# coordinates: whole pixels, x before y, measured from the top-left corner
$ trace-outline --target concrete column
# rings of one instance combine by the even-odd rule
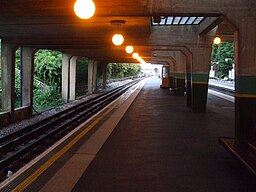
[[[107,64],[109,63],[103,63],[102,66],[102,80],[103,80],[102,84],[102,88],[105,89],[106,89],[107,75]]]
[[[1,57],[2,63],[1,61],[2,69],[2,111],[10,112],[11,116],[12,117],[14,113],[14,95],[15,75],[15,52],[14,45],[3,40],[0,42],[2,43],[1,48]]]
[[[256,48],[255,44],[256,42],[256,16],[244,16],[246,15],[236,18],[237,26],[239,27],[238,32],[235,32],[235,75],[236,73],[235,82],[235,88],[236,92],[235,99],[235,119],[236,123],[235,128],[235,139],[238,144],[248,144],[252,145],[256,148],[256,88]]]
[[[69,94],[69,100],[75,100],[76,98],[76,66],[77,66],[76,62],[78,58],[77,56],[73,56],[72,58],[71,56],[70,63],[70,76],[69,76],[70,78],[69,91],[70,89]]]
[[[185,88],[185,73],[186,59],[185,54],[184,56],[181,52],[177,52],[176,55],[176,70],[174,75],[175,79],[176,89],[176,95],[180,96],[184,96]]]
[[[175,90],[174,75],[175,71],[175,67],[176,63],[175,59],[171,59],[172,63],[170,63],[169,74],[170,84],[170,88],[173,90]]]
[[[69,82],[70,76],[69,78],[70,72],[70,58],[73,56],[69,54],[64,54],[63,52],[62,57],[62,99],[67,103],[69,99]]]
[[[33,89],[34,71],[34,53],[35,49],[30,48],[26,47],[21,47],[21,51],[22,55],[21,54],[22,66],[22,106],[26,106],[29,107],[29,115],[33,114],[32,113],[33,101]]]
[[[97,88],[97,79],[98,67],[98,63],[96,60],[93,64],[93,93],[96,92]]]
[[[94,71],[93,73],[94,69],[94,62],[93,60],[89,60],[88,65],[88,93],[91,94],[93,93],[93,77]]]
[[[190,54],[188,55],[186,55],[186,91],[187,103],[187,107],[190,107],[192,102],[191,86],[191,76],[192,60],[192,55]]]
[[[208,89],[209,73],[210,69],[211,53],[211,44],[208,44],[204,43],[204,39],[201,37],[199,37],[200,43],[198,43],[196,47],[191,48],[192,56],[192,62],[193,60],[192,67],[192,108],[193,112],[205,112],[206,110],[207,99]]]

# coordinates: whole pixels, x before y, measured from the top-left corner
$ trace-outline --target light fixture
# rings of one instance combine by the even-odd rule
[[[125,48],[126,52],[126,53],[130,54],[133,53],[134,49],[133,46],[126,46],[126,50]]]
[[[138,59],[139,58],[139,54],[137,53],[133,53],[132,56],[134,59]]]
[[[215,37],[213,41],[215,45],[216,43],[217,45],[221,43],[221,38],[217,36],[218,37]]]
[[[77,16],[81,19],[87,19],[91,18],[94,14],[95,12],[95,8],[96,10],[94,2],[91,0],[76,0],[76,2],[74,4],[74,11]]]
[[[121,25],[126,23],[125,22],[124,20],[113,20],[109,22],[114,25],[115,25],[115,33],[112,38],[112,41],[114,45],[119,46],[123,44],[124,40],[124,38],[120,31]]]
[[[143,59],[140,57],[138,57],[137,60],[141,63],[143,63]]]
[[[136,59],[142,64],[146,64],[146,62],[144,61],[145,60],[140,57],[140,56]]]
[[[112,40],[113,44],[117,46],[118,46],[122,45],[124,41],[124,36],[123,38],[122,34],[115,34],[114,36],[113,34]]]

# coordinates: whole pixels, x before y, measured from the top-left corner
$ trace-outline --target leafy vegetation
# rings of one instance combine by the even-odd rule
[[[57,51],[45,50],[40,50],[35,53],[34,68],[34,96],[33,100],[35,109],[40,110],[46,109],[50,107],[54,107],[62,104],[63,102],[61,96],[61,73],[62,57],[62,53]],[[131,76],[137,76],[141,69],[139,65],[127,64],[112,63],[108,65],[107,72],[109,79],[120,78]],[[83,91],[79,95],[84,94],[87,87],[88,58],[82,58],[78,59],[77,64],[77,78],[79,79],[77,82],[77,88]],[[19,48],[16,52],[15,79],[15,107],[20,107],[20,50]],[[0,99],[2,94],[1,72],[0,75]],[[0,102],[0,111],[2,107],[2,102]],[[0,66],[0,72],[1,70],[1,64]],[[1,42],[0,47],[1,49]]]
[[[226,42],[222,42],[221,44],[217,45],[213,45],[212,50],[212,61],[218,63],[218,66],[217,77],[222,78],[227,77],[229,72],[232,68],[232,64],[234,63],[234,43]]]
[[[44,82],[40,84],[34,82],[34,108],[41,110],[44,109],[61,105],[63,102],[61,96],[61,73],[62,57],[62,53],[57,51],[45,50],[40,50],[35,53],[34,67],[34,80],[38,82]]]
[[[61,79],[61,68],[62,56],[61,52],[48,50],[40,50],[35,54],[34,67],[34,107],[40,110],[59,105],[62,103],[61,95],[60,91]],[[15,103],[15,108],[20,107],[20,96],[21,98],[20,91],[20,49],[16,50],[15,67],[15,87],[14,91]],[[0,99],[2,94],[1,72],[0,75]],[[2,108],[2,102],[0,102],[0,111]],[[0,66],[0,72],[1,70],[1,64]]]
[[[35,55],[34,68],[35,74],[34,74],[36,79],[41,81],[47,84],[48,85],[53,85],[57,87],[60,87],[61,83],[61,73],[62,57],[62,53],[57,51],[43,50],[39,50]]]
[[[124,63],[109,63],[107,67],[107,78],[109,79],[122,78],[131,76],[135,76],[139,74],[141,70],[141,66],[136,64]]]
[[[89,62],[88,58],[84,57],[82,57],[77,60],[77,70],[76,79],[77,77],[76,86],[76,96],[81,96],[85,94],[87,90],[88,86],[88,62]]]
[[[34,108],[39,109],[41,110],[46,109],[50,107],[55,107],[61,105],[63,102],[61,97],[61,93],[57,91],[57,87],[55,85],[51,85],[46,89],[41,89],[40,86],[35,86],[34,93]]]

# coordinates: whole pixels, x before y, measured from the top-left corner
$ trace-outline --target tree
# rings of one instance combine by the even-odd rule
[[[218,76],[222,78],[228,76],[229,70],[231,70],[233,66],[232,66],[234,62],[234,44],[232,43],[226,42],[222,42],[218,47],[218,52],[217,56],[218,64]]]
[[[218,70],[217,75],[219,78],[223,78],[228,76],[229,72],[233,67],[234,59],[234,43],[232,42],[222,42],[221,44],[212,46],[212,55],[211,60],[218,63]]]
[[[35,77],[39,80],[49,85],[55,85],[58,87],[60,86],[61,82],[61,70],[62,60],[62,56],[61,52],[48,50],[39,50],[35,55],[35,62],[34,60],[35,66]]]
[[[63,103],[60,92],[59,93],[61,82],[61,77],[62,57],[62,53],[57,51],[47,50],[39,50],[35,55],[34,66],[34,70],[35,80],[38,80],[48,85],[47,88],[42,88],[42,86],[37,85],[37,82],[34,82],[34,100],[35,108],[40,109],[38,110],[45,109],[46,109],[50,107],[57,106]]]
[[[141,66],[137,64],[123,63],[109,63],[107,66],[107,75],[108,79],[120,78],[132,76],[135,76],[139,74],[141,70]]]

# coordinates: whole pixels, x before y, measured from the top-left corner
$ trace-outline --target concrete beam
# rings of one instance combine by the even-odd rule
[[[177,0],[160,0],[162,1],[154,0],[136,0],[124,1],[118,0],[116,1],[111,1],[101,2],[97,7],[97,12],[95,16],[102,17],[110,16],[114,17],[127,16],[139,16],[148,15],[146,16],[155,15],[166,15],[172,13],[175,15],[188,14],[198,14],[202,15],[217,14],[227,11],[233,10],[242,11],[250,9],[250,7],[255,7],[255,0],[225,0],[223,3],[223,0],[216,0],[212,1],[204,0],[190,0],[189,3],[183,1]],[[64,15],[62,16],[68,17],[73,16],[72,5],[69,1],[54,0],[50,1],[40,2],[40,7],[38,4],[34,4],[32,0],[25,0],[21,2],[17,0],[15,1],[5,1],[3,5],[0,6],[0,12],[2,16],[8,16],[12,14],[15,16],[41,16],[46,17],[46,16],[50,17]],[[23,12],[25,6],[27,11]]]
[[[158,45],[165,46],[171,46],[175,47],[180,46],[194,45],[196,43],[196,39],[198,35],[198,32],[199,26],[193,25],[183,25],[181,26],[166,26],[162,28],[160,27],[152,27],[152,31],[149,38],[146,43],[146,45],[150,45],[154,46]]]
[[[209,18],[205,18],[203,22],[200,24],[199,29],[199,35],[205,35],[218,25],[224,20],[220,17],[207,17]]]

